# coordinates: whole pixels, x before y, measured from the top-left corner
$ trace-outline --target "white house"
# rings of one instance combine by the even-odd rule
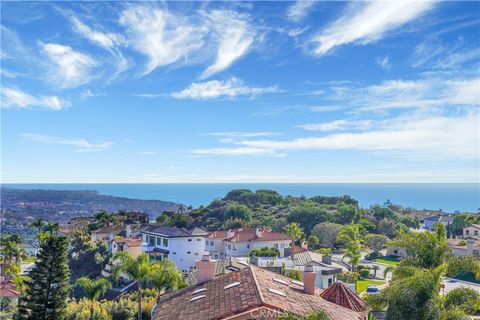
[[[294,260],[292,261],[290,257],[275,258],[269,257],[259,257],[255,259],[258,266],[264,268],[282,268],[283,265],[287,271],[288,270],[295,269],[300,271],[304,271],[305,266],[309,265],[313,267],[313,271],[317,274],[315,282],[315,286],[322,289],[326,289],[327,288],[336,282],[338,274],[342,272],[342,269],[323,263],[321,255],[310,251],[294,254]]]
[[[434,225],[437,223],[442,223],[446,228],[449,224],[453,224],[454,214],[443,214],[441,215],[431,216],[424,219],[422,228],[428,230],[432,231],[434,229]]]
[[[207,254],[205,247],[205,239],[209,233],[199,228],[188,229],[154,225],[150,225],[140,231],[142,235],[143,239],[142,251],[147,253],[154,259],[160,260],[167,258],[175,263],[178,269],[183,272],[187,272],[196,265],[196,260],[201,259],[203,255]]]
[[[210,254],[213,259],[223,259],[227,257],[243,257],[248,255],[251,250],[263,248],[265,247],[278,249],[281,257],[285,255],[285,249],[290,247],[291,239],[286,235],[282,233],[272,232],[271,229],[264,227],[258,228],[239,229],[224,231],[217,231],[210,233],[206,239],[206,249]]]

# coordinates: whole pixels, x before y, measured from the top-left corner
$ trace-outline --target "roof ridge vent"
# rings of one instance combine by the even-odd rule
[[[192,295],[202,292],[207,291],[207,288],[200,288],[196,290],[191,293],[191,295]]]
[[[286,293],[282,291],[270,288],[268,288],[268,291],[274,294],[286,297]]]
[[[238,286],[239,284],[240,286],[240,282],[236,281],[238,282],[233,282],[225,286],[224,285],[224,290],[234,287]]]
[[[206,295],[202,295],[194,297],[189,300],[190,302],[198,300],[204,298],[206,298]]]

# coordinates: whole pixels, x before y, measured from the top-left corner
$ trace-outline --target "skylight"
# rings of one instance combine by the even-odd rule
[[[224,289],[225,290],[230,288],[235,287],[241,284],[239,283],[241,282],[235,282],[231,283],[225,286]]]
[[[190,301],[190,302],[198,300],[206,297],[206,295],[202,295],[194,297],[188,301]]]
[[[282,291],[270,288],[268,288],[268,291],[277,295],[279,295],[285,297],[286,297],[286,294],[283,292]]]
[[[304,286],[304,283],[300,281],[296,280],[290,280],[292,284],[293,283],[296,284],[300,286]]]
[[[241,261],[237,261],[238,263],[243,265],[248,266],[249,264],[247,262],[243,261],[239,260]]]
[[[198,289],[194,291],[191,293],[193,295],[204,291],[208,291],[207,290],[206,288],[201,288],[199,289]]]
[[[284,280],[276,278],[273,278],[273,281],[283,284],[288,285],[289,283]]]

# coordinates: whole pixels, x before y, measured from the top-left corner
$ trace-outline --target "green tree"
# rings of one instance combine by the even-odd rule
[[[285,232],[291,239],[291,258],[293,262],[294,260],[294,249],[295,241],[302,238],[303,234],[303,232],[299,224],[297,223],[291,223],[286,226],[285,227]]]
[[[444,304],[446,309],[454,309],[455,307],[459,308],[467,314],[472,315],[476,313],[480,308],[480,293],[473,289],[460,287],[461,288],[456,288],[451,291],[445,296],[445,300]]]
[[[380,234],[370,234],[366,236],[366,243],[373,251],[377,253],[380,250],[388,243],[389,239],[389,238],[384,235]]]
[[[357,209],[356,206],[352,205],[342,205],[338,210],[338,214],[334,217],[334,221],[337,223],[342,224],[349,224],[354,222],[357,213]]]
[[[319,240],[317,236],[312,234],[308,237],[307,241],[309,248],[313,249],[314,248],[319,245]]]
[[[118,278],[121,272],[131,279],[136,281],[138,288],[138,293],[137,297],[138,305],[138,320],[142,320],[142,301],[144,290],[148,288],[155,288],[159,290],[166,290],[166,291],[179,288],[186,285],[182,276],[176,268],[175,264],[167,259],[162,261],[150,261],[148,254],[143,254],[135,258],[133,258],[124,252],[118,252],[114,257],[118,262],[113,271],[114,277]]]
[[[251,221],[252,214],[250,209],[246,206],[241,204],[233,204],[229,206],[228,206],[224,214],[224,221],[229,220],[227,219],[234,218],[241,219],[247,222]]]
[[[305,204],[297,208],[296,208],[288,214],[287,219],[288,223],[298,223],[306,235],[310,235],[313,227],[319,223],[327,221],[331,218],[328,212],[315,206],[311,204]]]
[[[345,253],[344,257],[350,258],[351,271],[355,271],[357,266],[358,266],[360,261],[361,255],[361,237],[358,225],[346,225],[341,231],[338,235],[338,240],[344,241],[345,245],[344,247]]]
[[[251,256],[262,257],[278,257],[280,254],[278,250],[278,249],[268,247],[264,247],[262,248],[257,248],[252,250],[248,255],[248,256],[253,257]]]
[[[50,233],[48,234],[53,235],[55,232],[59,230],[59,224],[57,223],[47,223],[43,228],[45,232]]]
[[[96,300],[105,293],[107,289],[111,287],[111,283],[106,279],[104,278],[96,280],[93,280],[86,277],[82,277],[77,280],[77,285],[81,288],[83,292],[83,296],[91,302],[90,311],[90,320],[94,320],[94,301]]]
[[[39,235],[42,231],[43,225],[44,225],[44,221],[42,219],[38,218],[39,219],[36,219],[29,225],[35,228],[37,228],[37,238]]]
[[[314,227],[312,232],[319,240],[320,245],[325,247],[332,248],[337,240],[337,236],[340,232],[342,228],[342,225],[334,223],[327,222],[323,222],[318,224]]]
[[[66,301],[70,288],[69,284],[70,276],[67,260],[67,239],[63,237],[48,236],[40,245],[40,249],[36,259],[35,265],[29,274],[29,280],[27,280],[27,288],[21,300],[19,307],[19,311],[20,319],[38,320],[57,319],[63,319],[66,306]]]
[[[395,270],[393,279],[388,287],[380,293],[386,296],[388,304],[386,319],[399,319],[416,319],[420,320],[427,319],[439,319],[441,312],[441,302],[439,298],[439,289],[442,278],[443,271],[443,267],[431,270],[421,269],[410,267],[403,267],[403,270]]]

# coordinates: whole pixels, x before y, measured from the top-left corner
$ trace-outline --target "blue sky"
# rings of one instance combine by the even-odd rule
[[[3,182],[402,182],[479,182],[480,132],[479,126],[480,76],[480,2],[303,2],[133,2],[54,2],[2,2],[1,33],[1,178]]]

